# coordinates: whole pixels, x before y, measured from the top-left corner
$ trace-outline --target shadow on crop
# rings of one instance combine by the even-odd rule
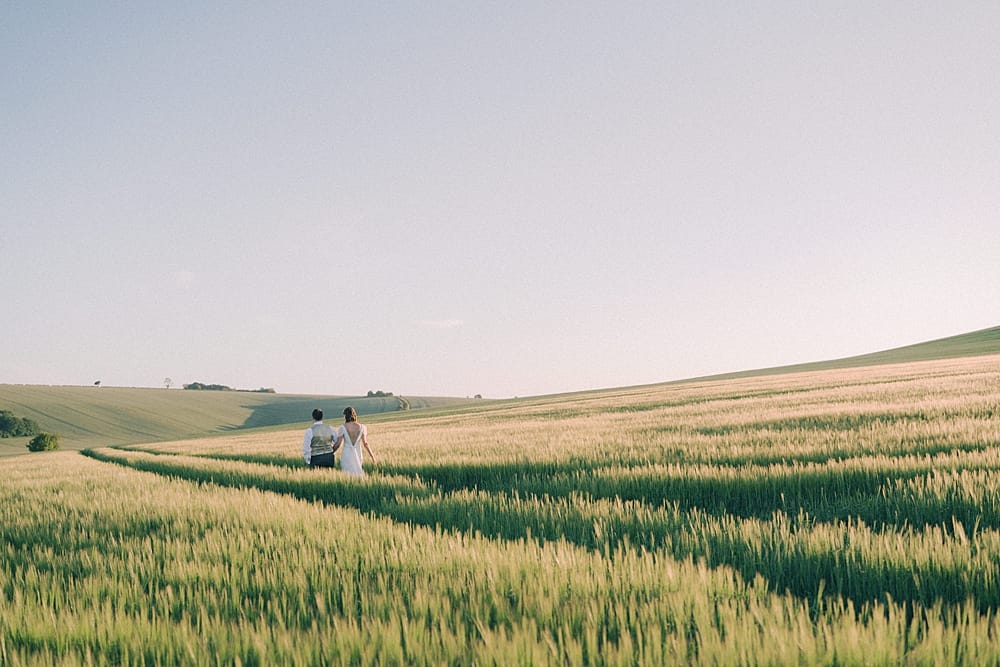
[[[308,424],[312,422],[311,414],[313,409],[320,408],[330,417],[339,416],[347,406],[355,407],[360,414],[371,414],[397,411],[401,409],[401,402],[395,397],[331,397],[327,398],[284,396],[270,396],[264,403],[243,405],[250,413],[241,425],[230,427],[226,430],[241,430],[251,428],[297,424]]]

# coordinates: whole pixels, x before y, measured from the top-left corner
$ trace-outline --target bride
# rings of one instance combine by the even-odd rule
[[[336,435],[335,450],[342,442],[341,469],[348,474],[359,476],[364,476],[362,465],[362,445],[374,465],[378,463],[367,441],[367,429],[365,425],[358,423],[356,411],[353,407],[346,407],[343,412],[346,422],[338,428]]]

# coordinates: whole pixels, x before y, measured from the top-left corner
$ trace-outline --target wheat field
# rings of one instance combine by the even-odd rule
[[[1000,356],[650,386],[365,418],[380,462],[363,480],[303,467],[299,429],[8,458],[0,461],[0,529],[5,550],[0,579],[0,664],[480,665],[759,664],[994,664],[1000,661]]]

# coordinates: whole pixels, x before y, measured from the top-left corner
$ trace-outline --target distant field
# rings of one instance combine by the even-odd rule
[[[136,388],[22,385],[0,385],[0,407],[37,421],[43,431],[60,433],[65,449],[173,440],[225,433],[240,429],[311,423],[311,409],[318,406],[335,418],[349,404],[366,415],[400,409],[396,397],[381,398],[289,395],[246,392],[201,391]],[[466,403],[467,399],[425,397],[405,397],[412,409],[447,406]],[[27,438],[0,440],[0,456],[26,453]]]
[[[1000,327],[993,327],[968,333],[867,354],[831,360],[722,374],[711,376],[715,379],[723,379],[787,373],[817,371],[936,360],[1000,354]]]
[[[332,396],[318,396],[106,387],[70,387],[27,385],[0,385],[0,409],[7,409],[22,417],[32,418],[46,431],[60,433],[66,449],[188,439],[246,429],[308,423],[312,407],[319,406],[335,417],[348,405],[353,405],[362,415],[391,419],[400,417],[397,398],[371,398]],[[718,380],[986,355],[1000,353],[1000,326],[961,335],[876,353],[843,359],[718,375],[709,379]],[[558,396],[500,401],[471,401],[467,399],[435,397],[405,397],[412,409],[420,409],[425,416],[432,410],[450,413],[484,409],[504,410],[512,406],[548,401]],[[27,439],[0,439],[0,457],[26,453]],[[582,397],[596,392],[578,392],[564,396]],[[697,378],[680,383],[698,382],[709,378]]]
[[[133,447],[35,454],[0,461],[0,595],[0,664],[556,664],[581,665],[746,664],[999,664],[1000,630],[1000,355],[661,385],[374,415],[366,421],[380,462],[363,481],[305,468],[298,452],[299,427]]]

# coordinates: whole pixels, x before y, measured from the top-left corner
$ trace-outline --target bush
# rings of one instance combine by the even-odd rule
[[[48,433],[40,433],[31,440],[26,446],[31,451],[48,451],[60,449],[60,439],[58,434]]]
[[[0,410],[0,438],[9,437],[17,437],[32,436],[39,433],[39,428],[37,423],[28,418],[21,418],[6,410]]]

